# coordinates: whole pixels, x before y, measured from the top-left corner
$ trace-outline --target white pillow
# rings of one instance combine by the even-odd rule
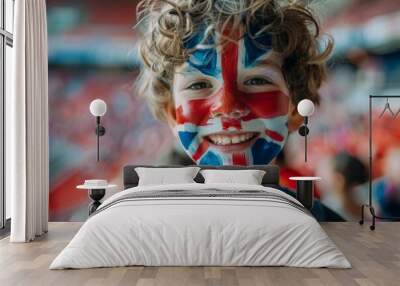
[[[138,173],[139,179],[138,186],[157,185],[172,184],[195,183],[194,179],[201,168],[197,167],[191,167],[169,168],[154,168],[138,167],[134,169]]]
[[[225,170],[207,169],[200,172],[204,178],[206,183],[225,183],[244,184],[257,185],[261,185],[264,176],[266,172],[261,170]]]

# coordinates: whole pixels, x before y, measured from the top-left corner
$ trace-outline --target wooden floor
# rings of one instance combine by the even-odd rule
[[[143,286],[164,285],[168,286],[191,285],[219,285],[234,286],[288,285],[292,286],[303,285],[381,285],[385,286],[400,285],[400,223],[379,223],[375,232],[370,231],[367,225],[361,226],[355,223],[324,223],[323,227],[350,261],[354,268],[348,270],[330,269],[311,269],[280,267],[133,267],[78,270],[48,270],[49,264],[68,242],[80,227],[82,223],[50,223],[48,234],[34,242],[26,244],[10,244],[8,237],[0,241],[0,286],[35,285],[69,286],[82,285],[130,285]]]

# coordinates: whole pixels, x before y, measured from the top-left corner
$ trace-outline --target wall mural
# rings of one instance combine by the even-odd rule
[[[143,53],[150,59],[151,69],[140,63],[139,44],[154,38],[141,24],[134,29],[137,2],[129,0],[120,0],[101,2],[93,0],[48,0],[47,5],[49,40],[50,153],[50,221],[81,221],[86,219],[89,200],[86,192],[75,188],[86,179],[105,179],[122,187],[122,167],[127,164],[171,164],[246,165],[275,163],[281,167],[281,184],[290,192],[295,192],[295,186],[287,178],[297,175],[320,175],[323,179],[317,186],[316,196],[320,199],[319,211],[323,220],[358,220],[359,205],[367,199],[368,161],[368,94],[383,93],[390,87],[391,93],[400,92],[400,87],[394,76],[400,73],[400,46],[391,38],[378,42],[371,36],[363,42],[346,42],[345,36],[357,29],[370,29],[369,22],[378,17],[386,17],[399,21],[391,11],[400,10],[400,5],[382,3],[386,1],[363,4],[358,1],[331,1],[331,6],[314,4],[313,8],[321,18],[323,31],[332,35],[336,46],[328,62],[328,77],[320,89],[319,83],[323,78],[324,49],[316,44],[310,48],[322,58],[307,78],[300,78],[297,70],[310,68],[304,62],[311,59],[299,55],[288,62],[276,52],[277,48],[285,49],[288,45],[273,46],[275,34],[261,30],[266,25],[258,18],[246,28],[214,29],[201,22],[183,41],[183,52],[191,51],[173,72],[163,68],[178,59],[157,54],[160,48],[151,45]],[[399,119],[378,118],[385,102],[376,101],[374,141],[374,200],[381,215],[400,215],[400,183],[390,170],[397,169],[400,140]],[[304,163],[304,139],[296,133],[303,119],[295,111],[296,104],[303,98],[310,98],[319,105],[310,125],[309,162]],[[101,120],[107,131],[101,139],[101,162],[96,162],[95,118],[89,113],[89,103],[96,98],[101,98],[108,104],[108,112]],[[356,8],[370,11],[363,14],[351,12]],[[322,38],[323,46],[328,49],[327,38]],[[146,6],[139,9],[147,17]],[[227,41],[222,47],[215,44],[221,41]],[[160,52],[169,53],[167,47]],[[310,89],[309,81],[315,82]],[[141,64],[144,72],[139,74]]]

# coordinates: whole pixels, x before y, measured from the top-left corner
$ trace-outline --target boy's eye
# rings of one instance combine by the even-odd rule
[[[196,90],[198,90],[210,88],[212,87],[210,83],[208,82],[203,81],[201,82],[196,82],[187,87],[187,89]]]
[[[271,84],[271,81],[268,80],[264,78],[258,77],[254,77],[249,79],[244,82],[244,85],[262,85]]]

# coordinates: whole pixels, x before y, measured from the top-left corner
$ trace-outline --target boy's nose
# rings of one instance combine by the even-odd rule
[[[247,108],[243,103],[238,100],[233,92],[226,88],[222,88],[219,92],[215,100],[215,101],[211,107],[211,115],[214,117],[227,117],[240,118],[248,114],[250,112]]]

